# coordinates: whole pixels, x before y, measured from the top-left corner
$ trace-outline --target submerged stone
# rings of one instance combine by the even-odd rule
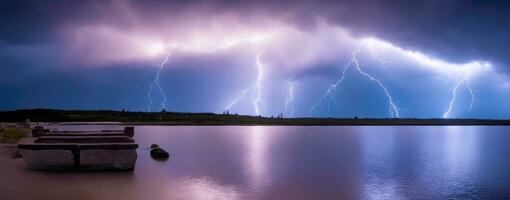
[[[169,157],[169,153],[164,150],[161,148],[156,144],[152,144],[151,146],[151,150],[150,154],[153,159],[158,160],[167,160]]]

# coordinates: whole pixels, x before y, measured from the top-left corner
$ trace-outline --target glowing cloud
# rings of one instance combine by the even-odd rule
[[[345,79],[351,66],[356,72],[374,83],[383,90],[385,99],[388,103],[390,117],[400,117],[400,113],[397,100],[391,93],[392,88],[386,86],[384,76],[371,69],[369,62],[365,62],[363,55],[367,55],[385,69],[391,71],[398,70],[402,63],[411,63],[415,67],[431,71],[447,78],[453,82],[451,97],[443,117],[450,117],[457,99],[456,94],[461,85],[465,85],[471,96],[470,111],[474,103],[474,93],[471,87],[471,79],[482,72],[491,70],[492,66],[489,62],[477,60],[465,63],[453,63],[431,57],[416,51],[408,51],[390,43],[376,38],[369,38],[359,39],[354,37],[341,27],[321,22],[312,30],[301,30],[289,24],[275,22],[261,27],[242,25],[228,22],[207,26],[183,26],[175,32],[166,33],[167,29],[138,30],[134,29],[126,30],[100,25],[89,25],[75,28],[71,31],[67,41],[70,50],[70,54],[79,56],[70,59],[101,65],[142,62],[143,66],[151,66],[146,63],[158,61],[156,75],[150,84],[146,96],[148,100],[147,111],[166,109],[167,96],[164,89],[161,85],[161,73],[176,52],[184,54],[209,54],[221,51],[234,50],[251,56],[256,52],[255,66],[257,71],[254,84],[242,90],[224,109],[229,111],[243,99],[248,96],[255,115],[261,115],[266,113],[264,109],[268,108],[263,97],[265,92],[263,87],[268,69],[273,73],[280,73],[280,77],[287,78],[292,77],[301,72],[318,66],[322,63],[336,63],[346,55],[351,55],[348,62],[341,71],[341,76],[327,88],[325,92],[309,110],[309,115],[313,115],[318,106],[327,103],[328,111],[333,107],[340,109],[342,105],[337,105],[334,93]],[[291,117],[294,113],[294,108],[289,111],[289,105],[294,101],[293,87],[288,86],[285,103],[285,111],[290,113]],[[161,102],[155,104],[152,97],[156,89],[162,97]],[[264,59],[262,60],[259,52],[264,52]],[[254,60],[242,60],[250,63]],[[389,55],[392,59],[386,60]]]
[[[390,43],[374,38],[361,39],[361,43],[369,46],[372,51],[391,51],[396,55],[406,57],[421,65],[429,68],[435,71],[444,75],[459,76],[459,75],[463,77],[467,74],[475,74],[482,71],[486,71],[491,69],[491,63],[484,61],[476,60],[466,63],[461,64],[453,63],[448,62],[443,60],[433,58],[426,55],[420,52],[416,51],[411,51],[405,50],[394,45]]]

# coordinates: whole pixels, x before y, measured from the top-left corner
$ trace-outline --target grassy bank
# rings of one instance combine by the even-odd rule
[[[157,112],[137,112],[102,110],[64,110],[42,109],[25,110],[7,111],[0,112],[0,122],[20,122],[29,119],[35,122],[121,122],[131,125],[510,125],[510,120],[470,119],[437,119],[395,118],[279,118],[255,116],[231,114],[197,113]]]
[[[28,136],[30,129],[26,128],[12,127],[3,127],[5,128],[0,128],[0,143],[16,143],[23,138]]]

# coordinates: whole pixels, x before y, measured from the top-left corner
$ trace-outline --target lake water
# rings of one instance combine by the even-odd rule
[[[389,126],[309,126],[305,127],[277,126],[140,126],[135,128],[135,139],[140,146],[136,168],[133,172],[65,173],[30,171],[20,158],[10,163],[1,172],[0,194],[7,199],[181,199],[189,200],[205,199],[395,199],[510,199],[510,128],[500,126]],[[171,154],[171,158],[164,162],[152,160],[148,151],[143,149],[153,143],[157,143]],[[80,126],[80,129],[109,129],[117,126]],[[76,125],[59,128],[76,129]]]

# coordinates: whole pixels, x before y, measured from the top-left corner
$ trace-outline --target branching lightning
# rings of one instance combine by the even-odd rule
[[[460,86],[465,85],[471,97],[469,109],[472,110],[475,98],[475,96],[470,82],[473,74],[486,70],[490,70],[491,66],[491,63],[477,60],[462,64],[450,63],[442,60],[431,58],[426,55],[416,51],[410,51],[402,49],[391,44],[374,38],[369,38],[361,40],[361,44],[368,48],[370,56],[384,67],[386,68],[386,64],[390,63],[377,56],[373,48],[375,47],[385,51],[391,51],[402,56],[403,59],[410,59],[417,63],[420,66],[449,77],[456,78],[460,75],[463,75],[462,79],[456,82],[452,90],[452,96],[448,105],[448,109],[442,114],[443,118],[448,118],[452,111],[457,99],[457,92]],[[331,104],[335,105],[334,93],[346,76],[346,72],[352,64],[354,65],[357,71],[362,75],[377,83],[384,91],[389,103],[389,113],[394,117],[399,117],[399,109],[394,102],[386,86],[378,79],[361,69],[356,55],[360,50],[361,48],[353,52],[353,56],[345,66],[342,72],[342,76],[338,80],[328,88],[324,95],[322,95],[318,102],[312,106],[309,112],[310,116],[315,109],[326,101],[328,101],[328,111]]]
[[[258,117],[261,114],[260,109],[260,104],[265,105],[265,104],[262,100],[261,94],[262,86],[262,82],[264,75],[264,69],[263,65],[260,60],[260,57],[264,54],[260,54],[256,56],[257,73],[258,73],[256,82],[254,87],[256,95],[255,94],[255,98],[252,102],[255,109],[255,112]]]
[[[254,84],[243,90],[240,95],[235,98],[229,105],[225,107],[225,110],[229,110],[243,98],[245,97],[247,92],[251,90],[252,92],[253,90],[253,98],[251,101],[252,104],[256,115],[259,116],[262,114],[261,110],[261,106],[266,106],[266,105],[262,98],[263,81],[265,73],[264,68],[264,66],[261,61],[261,57],[263,53],[256,55],[256,60],[257,78]]]
[[[147,112],[151,111],[153,106],[152,93],[154,87],[158,88],[158,90],[162,96],[163,98],[159,106],[159,110],[165,109],[166,111],[166,105],[167,97],[163,89],[160,84],[160,75],[165,65],[168,61],[171,54],[170,50],[166,55],[162,62],[158,65],[158,70],[153,81],[151,83],[147,94],[147,98],[149,102],[147,108]]]
[[[264,38],[261,36],[251,38],[247,39],[239,39],[231,40],[219,45],[212,47],[208,47],[188,45],[182,45],[170,44],[165,47],[159,48],[160,46],[157,46],[158,48],[150,48],[150,53],[154,55],[159,52],[154,50],[163,50],[168,49],[168,52],[165,56],[163,60],[158,66],[158,70],[154,78],[149,87],[147,94],[148,103],[147,108],[147,112],[151,112],[154,106],[152,97],[153,89],[157,88],[159,92],[162,97],[162,101],[158,107],[160,111],[161,110],[166,109],[166,105],[167,97],[160,83],[160,76],[165,66],[168,62],[173,51],[177,50],[182,51],[188,52],[203,53],[213,53],[218,51],[225,50],[239,44],[244,43],[254,43]],[[260,84],[257,84],[257,90],[260,94]],[[248,90],[242,92],[241,98],[243,97]],[[232,103],[234,104],[227,106],[230,107],[236,103],[240,99],[238,99]],[[261,102],[254,102],[254,105],[257,105]],[[260,64],[257,57],[257,66]],[[258,106],[257,109],[258,112]]]
[[[396,117],[399,118],[399,109],[393,101],[393,97],[390,94],[387,88],[380,80],[369,74],[361,69],[360,64],[357,58],[357,54],[362,50],[358,49],[353,52],[352,57],[349,61],[344,67],[342,71],[342,76],[335,83],[331,85],[325,93],[321,97],[317,103],[313,105],[309,111],[310,116],[316,108],[320,105],[327,99],[329,100],[328,105],[328,112],[329,110],[329,105],[333,104],[336,106],[335,100],[333,94],[337,87],[342,83],[345,78],[346,72],[350,67],[350,66],[354,65],[357,71],[362,75],[377,83],[384,91],[389,103],[389,111],[392,117]]]
[[[383,50],[388,51],[390,50],[395,52],[404,57],[411,59],[422,66],[446,76],[457,79],[459,75],[463,75],[462,79],[457,81],[452,90],[452,96],[449,102],[447,110],[442,115],[443,118],[448,118],[454,106],[457,99],[457,92],[460,86],[465,85],[471,96],[470,107],[470,111],[472,110],[475,97],[473,90],[470,83],[472,76],[483,71],[490,70],[492,66],[490,62],[475,60],[464,64],[451,63],[438,59],[432,58],[422,53],[415,51],[410,51],[402,49],[391,44],[374,38],[369,38],[362,41],[369,43],[369,46],[375,45]]]
[[[375,78],[369,74],[361,70],[360,65],[356,57],[356,55],[359,51],[360,50],[353,52],[353,58],[356,68],[360,74],[361,74],[367,77],[371,80],[376,82],[384,91],[389,103],[389,110],[392,117],[400,118],[399,117],[399,109],[395,104],[391,95],[390,95],[388,90],[380,80]]]
[[[452,110],[454,105],[457,98],[457,91],[460,86],[464,84],[469,92],[471,97],[470,104],[470,111],[472,110],[474,101],[474,93],[471,87],[470,83],[471,73],[467,73],[464,78],[460,80],[457,82],[452,90],[452,97],[448,105],[449,105],[448,109],[444,113],[442,117],[444,118],[448,118]]]
[[[326,92],[322,95],[318,102],[312,106],[309,110],[309,115],[312,115],[313,111],[327,99],[328,101],[328,113],[330,110],[330,105],[332,104],[336,106],[335,107],[339,108],[338,107],[336,104],[333,94],[333,92],[335,92],[337,87],[342,83],[346,75],[346,72],[349,68],[353,62],[353,59],[351,59],[344,67],[344,68],[342,71],[342,75],[335,83],[330,85]]]
[[[478,61],[462,64],[449,63],[445,61],[428,57],[428,56],[419,52],[403,50],[388,43],[373,38],[361,41],[361,47],[352,52],[352,56],[341,71],[341,76],[332,84],[327,89],[317,102],[309,110],[309,115],[312,115],[317,108],[322,105],[327,107],[329,113],[332,106],[340,111],[340,107],[336,102],[335,93],[344,81],[350,69],[354,68],[358,74],[377,84],[383,91],[388,102],[389,116],[398,118],[400,117],[399,108],[394,102],[394,98],[386,86],[381,80],[377,78],[371,73],[364,70],[358,59],[358,54],[363,50],[383,67],[387,69],[387,64],[391,63],[379,57],[374,50],[391,50],[406,59],[411,59],[418,64],[439,73],[454,77],[458,80],[453,87],[451,92],[452,94],[448,105],[448,109],[442,115],[443,118],[448,118],[452,112],[458,98],[457,93],[460,86],[465,86],[471,97],[469,109],[472,110],[475,98],[475,94],[471,86],[472,73],[491,67],[490,63]],[[147,112],[166,109],[168,99],[164,89],[160,84],[161,76],[166,64],[170,61],[171,57],[175,51],[191,52],[196,53],[212,53],[229,49],[241,43],[254,43],[261,39],[261,37],[253,37],[250,39],[239,39],[229,40],[213,46],[207,46],[199,40],[192,42],[186,42],[182,44],[171,44],[165,45],[161,43],[150,48],[149,55],[164,55],[161,53],[166,53],[159,65],[153,80],[150,84],[146,96],[148,100]],[[266,73],[266,68],[262,60],[263,53],[260,53],[255,56],[255,65],[257,73],[256,78],[254,83],[240,92],[240,94],[227,105],[224,110],[228,111],[245,98],[249,98],[255,114],[259,116],[264,115],[267,107],[264,101],[264,84]],[[294,86],[292,82],[287,82],[287,88],[288,92],[284,103],[285,111],[290,117],[294,116],[295,109],[293,105],[295,101],[294,90]],[[152,97],[156,89],[161,98],[161,102],[155,104]],[[459,74],[464,75],[459,81]]]
[[[284,105],[285,107],[285,111],[288,112],[286,111],[290,112],[289,117],[291,117],[291,119],[294,115],[295,109],[293,105],[291,106],[293,107],[289,108],[291,103],[294,103],[295,99],[294,90],[294,86],[292,82],[290,81],[287,82],[287,87],[288,91],[287,98]]]

